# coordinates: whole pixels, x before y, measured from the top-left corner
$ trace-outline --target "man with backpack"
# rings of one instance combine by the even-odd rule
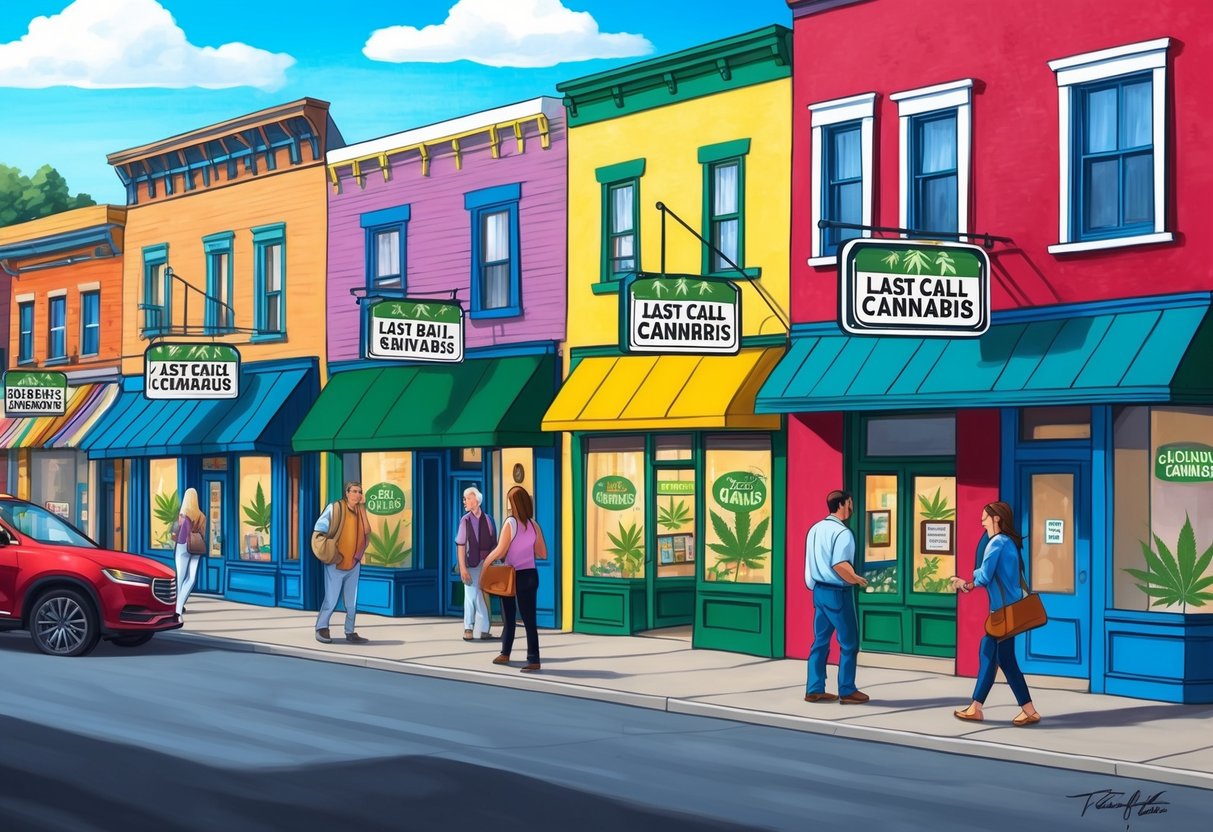
[[[369,641],[355,632],[355,622],[360,565],[368,543],[369,527],[361,484],[353,481],[345,483],[343,500],[334,501],[327,507],[315,524],[312,543],[315,555],[324,563],[325,593],[316,624],[316,639],[322,643],[332,643],[328,624],[340,598],[345,603],[345,641],[356,644],[363,644]]]

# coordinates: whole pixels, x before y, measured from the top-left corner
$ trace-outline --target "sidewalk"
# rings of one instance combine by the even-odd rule
[[[461,620],[450,618],[391,618],[359,613],[358,632],[372,641],[368,645],[320,644],[313,638],[315,612],[253,606],[196,596],[189,599],[185,627],[157,637],[202,642],[218,649],[245,650],[564,695],[769,726],[1089,772],[1131,777],[1213,790],[1213,705],[1188,706],[1036,687],[1033,694],[1043,722],[1029,728],[1012,728],[1009,720],[1019,711],[1005,685],[998,684],[989,701],[984,724],[961,723],[950,712],[970,702],[973,680],[926,672],[860,666],[859,685],[873,700],[864,706],[804,702],[805,661],[786,659],[772,660],[712,650],[692,650],[689,641],[677,638],[600,636],[540,631],[543,669],[539,674],[520,674],[526,639],[520,627],[511,668],[492,665],[499,641],[463,642]],[[334,615],[333,635],[340,637],[343,613]],[[829,669],[830,686],[836,679],[835,668]]]

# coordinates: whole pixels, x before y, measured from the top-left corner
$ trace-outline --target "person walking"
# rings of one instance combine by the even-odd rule
[[[355,624],[360,566],[368,543],[369,533],[369,521],[366,515],[362,486],[359,482],[345,482],[344,498],[329,505],[316,522],[314,531],[327,535],[336,512],[343,512],[343,517],[340,523],[337,544],[340,560],[324,566],[325,592],[315,627],[317,640],[322,643],[332,643],[329,624],[339,600],[343,600],[345,608],[345,641],[365,645],[369,640],[356,633]]]
[[[843,704],[863,704],[871,698],[857,689],[855,682],[859,641],[853,587],[867,586],[867,581],[854,571],[855,539],[846,522],[853,515],[853,499],[847,491],[835,490],[827,495],[828,516],[812,526],[806,537],[805,560],[805,579],[814,601],[814,639],[809,656],[806,702],[839,701]],[[831,638],[836,632],[840,650],[837,695],[825,692],[826,667]]]
[[[539,671],[541,667],[536,614],[539,579],[535,559],[547,559],[548,553],[542,531],[534,519],[534,505],[530,494],[521,486],[514,486],[507,494],[510,515],[503,524],[497,544],[484,562],[484,567],[504,558],[507,564],[515,568],[515,597],[501,597],[504,622],[501,653],[492,660],[494,664],[508,664],[516,630],[516,608],[522,619],[526,633],[527,649],[527,663],[520,670],[526,673]]]
[[[186,601],[195,586],[200,561],[205,553],[206,519],[200,509],[197,491],[191,487],[184,492],[177,520],[174,524],[175,562],[177,585],[176,612],[179,617],[183,615]],[[201,547],[197,541],[202,541]]]
[[[463,605],[464,623],[463,639],[468,642],[476,639],[491,640],[495,638],[490,632],[490,611],[484,594],[479,587],[483,561],[497,544],[496,527],[488,513],[482,510],[482,493],[475,487],[467,487],[463,494],[463,503],[466,513],[461,517],[455,539],[460,576],[465,588]]]
[[[987,505],[982,509],[981,522],[988,539],[981,563],[970,582],[955,576],[950,579],[954,589],[967,593],[979,585],[986,588],[991,613],[1021,598],[1018,589],[1022,566],[1020,551],[1022,536],[1018,533],[1011,507],[1005,502],[997,501]],[[1000,668],[1021,709],[1018,715],[1011,720],[1014,727],[1024,727],[1039,723],[1041,718],[1032,701],[1031,693],[1017,662],[1014,637],[998,640],[984,633],[979,646],[980,666],[972,701],[965,709],[953,711],[959,720],[980,722],[984,720],[983,707],[995,681],[996,671]]]

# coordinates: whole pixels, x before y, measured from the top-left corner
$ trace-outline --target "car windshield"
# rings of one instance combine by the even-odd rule
[[[0,501],[0,518],[21,533],[41,543],[60,544],[86,548],[98,548],[97,545],[73,526],[53,513],[34,504],[29,503]]]

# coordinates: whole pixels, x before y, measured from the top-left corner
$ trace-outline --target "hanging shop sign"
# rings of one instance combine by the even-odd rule
[[[738,287],[730,281],[693,275],[655,275],[640,273],[625,279],[620,294],[621,346],[625,352],[655,354],[736,354],[740,348],[741,299]]]
[[[401,488],[391,483],[384,482],[372,486],[366,490],[364,497],[367,512],[381,516],[394,516],[404,510],[405,504],[405,494]]]
[[[841,251],[839,275],[839,324],[845,332],[860,335],[890,335],[958,337],[975,337],[987,332],[990,322],[989,257],[979,245],[908,240],[880,240],[859,238],[849,241]]]
[[[5,417],[19,417],[61,416],[66,413],[68,394],[67,376],[63,373],[50,371],[29,371],[9,370],[4,373],[4,403]]]
[[[1158,448],[1155,463],[1155,477],[1160,481],[1183,483],[1197,483],[1213,481],[1213,447],[1202,443],[1189,442],[1163,445]]]
[[[233,399],[239,397],[240,355],[236,348],[225,344],[162,344],[150,346],[144,354],[144,394],[146,398],[156,400],[200,400]]]
[[[367,344],[367,357],[380,359],[459,363],[464,360],[464,318],[462,306],[457,302],[424,301],[412,299],[380,300],[369,307],[369,336]]]
[[[633,508],[637,497],[637,490],[634,484],[625,477],[614,475],[609,475],[601,478],[595,482],[591,493],[593,502],[598,506],[608,510],[621,511]]]
[[[753,511],[762,507],[767,501],[768,491],[764,476],[753,472],[735,471],[723,474],[715,480],[712,490],[715,501],[723,508],[734,512]]]

